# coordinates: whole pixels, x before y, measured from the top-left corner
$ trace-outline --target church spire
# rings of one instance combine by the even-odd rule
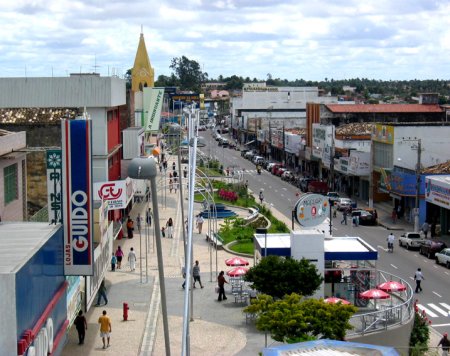
[[[141,32],[138,47],[135,58],[134,65],[132,69],[132,92],[142,91],[144,87],[154,87],[154,70],[151,66],[144,39],[143,31],[143,27],[141,24]]]

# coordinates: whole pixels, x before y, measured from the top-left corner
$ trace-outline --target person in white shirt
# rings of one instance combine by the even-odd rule
[[[422,292],[421,281],[425,279],[421,271],[421,267],[420,269],[419,267],[415,273],[414,279],[416,282],[416,286],[415,293],[417,293]]]
[[[196,224],[197,222],[198,233],[201,234],[202,232],[202,226],[204,222],[204,219],[200,213],[197,217]]]
[[[393,252],[394,243],[395,239],[395,237],[392,232],[391,232],[388,237],[387,239],[388,245],[388,250],[389,252]]]
[[[132,246],[128,255],[128,259],[130,266],[131,271],[133,271],[135,270],[136,262],[136,255]]]

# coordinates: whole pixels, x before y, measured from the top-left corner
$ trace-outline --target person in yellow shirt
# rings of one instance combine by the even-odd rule
[[[106,315],[107,313],[105,309],[102,313],[102,316],[99,317],[98,322],[100,325],[100,337],[102,338],[103,344],[103,349],[105,349],[110,346],[110,334],[112,330],[111,327],[111,322],[109,316]],[[107,339],[107,343],[106,345],[106,341]]]

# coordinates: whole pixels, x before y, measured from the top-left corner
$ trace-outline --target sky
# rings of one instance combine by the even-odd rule
[[[102,76],[117,75],[121,77],[133,64],[142,27],[151,64],[155,70],[155,77],[171,74],[170,64],[173,58],[184,56],[199,63],[202,70],[212,79],[234,75],[259,79],[276,78],[292,80],[299,79],[313,80],[363,78],[383,80],[436,79],[450,79],[450,0],[444,0],[208,0],[13,0],[0,0],[0,77],[36,77],[65,76],[75,72],[99,72]]]

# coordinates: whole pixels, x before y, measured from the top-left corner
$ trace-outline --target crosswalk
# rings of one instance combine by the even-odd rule
[[[417,304],[417,308],[418,307],[420,311],[424,311],[429,318],[434,318],[443,317],[441,316],[449,317],[450,315],[450,305],[449,305],[445,303],[428,303],[424,305],[422,304]]]

